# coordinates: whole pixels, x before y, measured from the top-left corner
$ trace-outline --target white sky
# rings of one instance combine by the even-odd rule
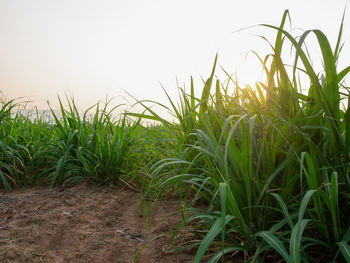
[[[206,78],[210,72],[216,52],[219,51],[219,63],[230,73],[236,72],[241,83],[251,83],[261,78],[261,66],[251,54],[245,62],[244,57],[249,50],[255,50],[263,56],[270,52],[267,44],[254,34],[266,35],[272,40],[275,33],[270,29],[258,27],[238,32],[236,30],[261,23],[279,25],[284,10],[289,8],[293,28],[311,29],[318,28],[326,34],[334,46],[342,16],[347,0],[299,0],[289,1],[257,0],[233,1],[217,0],[213,1],[199,0],[80,0],[0,0],[0,89],[8,98],[29,97],[41,108],[47,108],[46,101],[56,104],[56,94],[62,95],[66,92],[73,94],[80,107],[85,108],[106,97],[117,97],[116,102],[122,101],[121,96],[128,97],[123,90],[127,91],[139,99],[152,99],[166,104],[166,98],[162,90],[160,83],[174,96],[177,92],[176,77],[180,85],[189,84],[190,75],[194,76],[198,95],[203,85],[199,76]],[[348,8],[345,19],[343,40],[349,42],[350,30],[350,13]],[[346,66],[350,56],[349,43],[346,43],[341,58],[340,69]]]

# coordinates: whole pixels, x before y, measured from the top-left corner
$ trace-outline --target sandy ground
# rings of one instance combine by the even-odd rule
[[[160,202],[152,215],[152,227],[149,228],[145,217],[139,217],[139,194],[132,190],[90,186],[84,183],[76,186],[62,190],[58,189],[38,188],[21,189],[10,192],[0,191],[0,262],[12,263],[21,262],[131,262],[138,251],[143,247],[135,262],[193,262],[193,255],[184,253],[180,254],[171,253],[173,246],[171,240],[172,234],[180,220],[179,215],[179,200],[169,199]]]

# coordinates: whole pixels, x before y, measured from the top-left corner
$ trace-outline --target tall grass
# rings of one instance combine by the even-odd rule
[[[227,74],[228,80],[224,82],[214,79],[217,61],[216,57],[211,75],[205,83],[200,98],[195,96],[192,79],[190,94],[180,90],[180,101],[178,105],[168,96],[178,123],[170,123],[162,118],[144,103],[139,101],[149,113],[133,115],[159,121],[177,137],[178,146],[171,156],[154,164],[152,178],[144,193],[158,199],[171,189],[177,186],[191,216],[185,217],[182,225],[189,225],[202,237],[202,241],[187,246],[198,246],[195,262],[200,262],[206,254],[211,256],[210,263],[240,251],[246,261],[262,261],[271,258],[276,261],[282,258],[287,262],[339,261],[350,260],[348,243],[350,235],[349,172],[349,107],[344,110],[340,107],[342,88],[349,91],[342,83],[350,68],[337,70],[337,61],[340,57],[342,22],[336,46],[332,49],[326,36],[320,30],[309,30],[304,32],[300,38],[295,38],[283,28],[289,12],[285,11],[280,27],[261,25],[267,29],[272,28],[277,33],[272,53],[261,60],[268,81],[256,83],[255,89],[248,87],[243,88]],[[322,55],[323,75],[316,73],[304,45],[305,41],[310,34],[314,34]],[[295,51],[291,73],[282,60],[282,51],[288,40]],[[298,74],[305,74],[309,80],[308,94],[302,94],[306,84],[298,82]],[[196,208],[196,204],[201,204],[202,209]]]
[[[139,126],[139,120],[131,121],[123,114],[118,120],[114,114],[116,107],[107,111],[110,101],[106,101],[101,109],[99,102],[82,113],[79,112],[73,98],[67,98],[68,110],[63,104],[59,97],[60,117],[55,111],[51,110],[52,120],[48,119],[44,116],[34,112],[25,111],[22,104],[13,100],[3,101],[0,108],[1,128],[0,147],[1,151],[0,168],[0,181],[5,188],[10,189],[14,186],[26,186],[43,184],[52,186],[82,180],[87,180],[102,184],[109,184],[118,182],[120,176],[124,176],[128,171],[128,161],[131,154],[131,146],[135,143],[135,139]]]
[[[55,149],[53,133],[51,129],[51,125],[44,120],[42,116],[38,115],[36,111],[27,111],[23,104],[14,100],[7,101],[2,99],[0,108],[1,116],[1,127],[0,146],[1,150],[0,171],[1,182],[5,188],[10,189],[14,186],[22,185],[26,186],[38,183],[46,172],[48,167],[53,164]]]

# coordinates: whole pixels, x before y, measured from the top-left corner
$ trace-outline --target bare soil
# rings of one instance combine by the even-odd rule
[[[137,252],[141,250],[135,262],[193,262],[193,254],[182,253],[177,255],[173,253],[172,233],[180,222],[179,209],[179,200],[173,199],[167,199],[159,202],[151,217],[151,228],[147,222],[147,217],[139,216],[139,194],[133,190],[115,188],[90,186],[86,184],[81,184],[65,189],[31,188],[14,190],[10,192],[0,191],[0,262],[12,263],[25,262],[132,262]]]

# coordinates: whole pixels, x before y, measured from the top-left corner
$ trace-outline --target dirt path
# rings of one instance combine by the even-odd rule
[[[12,263],[25,262],[131,262],[138,250],[144,246],[135,262],[192,262],[194,255],[169,253],[172,248],[170,231],[175,229],[179,220],[179,200],[165,200],[160,202],[153,214],[152,219],[153,228],[148,229],[145,217],[139,217],[139,193],[125,189],[88,187],[85,183],[65,190],[41,188],[22,189],[9,192],[0,191],[0,262]]]

